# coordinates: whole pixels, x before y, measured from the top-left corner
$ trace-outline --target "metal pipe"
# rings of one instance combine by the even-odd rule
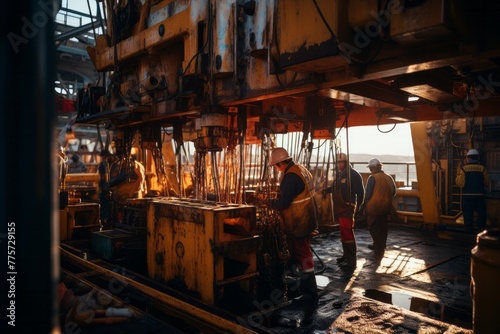
[[[217,201],[220,201],[220,188],[218,170],[217,163],[217,159],[216,152],[211,151],[210,153],[211,157],[212,179],[213,185],[216,198]]]
[[[176,152],[175,152],[177,160],[177,173],[178,187],[179,191],[178,191],[180,198],[185,197],[185,193],[183,185],[182,165],[181,148],[183,144],[181,144],[177,143]]]
[[[245,179],[244,175],[245,169],[245,159],[244,150],[245,148],[244,139],[243,135],[241,135],[243,139],[240,139],[239,152],[240,155],[239,184],[238,188],[241,189],[242,193],[241,192],[242,196],[241,201],[237,203],[246,203],[246,198]]]
[[[70,174],[67,174],[65,180],[66,183],[85,182],[99,182],[100,178],[99,173],[74,173]]]

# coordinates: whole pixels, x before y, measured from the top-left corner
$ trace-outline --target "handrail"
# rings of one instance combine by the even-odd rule
[[[410,181],[410,166],[414,166],[417,164],[414,162],[384,162],[383,165],[385,166],[389,165],[390,166],[395,166],[399,165],[406,166],[406,173],[405,171],[406,178],[405,176],[406,181],[405,186],[411,186]],[[351,166],[354,168],[355,165],[364,165],[361,167],[365,168],[367,163],[365,162],[354,162],[350,161]],[[415,170],[415,174],[416,176],[416,172]],[[386,172],[388,172],[387,169]]]

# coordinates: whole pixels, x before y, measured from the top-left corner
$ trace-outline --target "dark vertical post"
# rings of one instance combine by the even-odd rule
[[[0,154],[2,167],[0,186],[1,206],[0,210],[2,274],[6,274],[7,290],[2,289],[7,305],[3,306],[2,327],[7,329],[6,333],[20,332],[33,333],[53,333],[58,330],[57,283],[59,275],[57,244],[57,231],[55,227],[55,213],[57,209],[55,171],[53,164],[54,149],[54,66],[55,53],[54,32],[54,20],[60,1],[50,0],[26,0],[3,2],[0,24],[2,28],[0,48],[0,118]]]

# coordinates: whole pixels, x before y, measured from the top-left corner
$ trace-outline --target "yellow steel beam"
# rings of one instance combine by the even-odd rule
[[[440,216],[437,198],[435,188],[434,176],[432,168],[431,151],[427,136],[426,122],[415,122],[410,124],[412,138],[416,165],[419,196],[421,201],[424,223],[437,224],[440,220]]]
[[[184,48],[185,62],[190,60],[196,52],[196,38],[194,38],[195,32],[193,29],[196,25],[192,17],[191,7],[189,7],[173,16],[169,17],[162,21],[116,44],[116,57],[118,62],[121,62],[132,59],[142,54],[146,54],[152,50],[161,48],[165,45],[177,39],[183,39],[184,43]],[[115,53],[114,46],[109,46],[99,47],[103,45],[97,44],[97,47],[87,47],[87,51],[92,60],[97,71],[101,71],[112,70],[115,62]],[[163,30],[163,36],[158,32]]]

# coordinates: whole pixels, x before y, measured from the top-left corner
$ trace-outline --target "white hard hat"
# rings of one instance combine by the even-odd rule
[[[273,166],[280,162],[287,160],[292,158],[284,148],[276,148],[272,150],[269,166]]]
[[[340,152],[337,156],[337,161],[339,162],[343,161],[347,161],[348,159],[347,160],[347,156],[346,154],[341,152],[341,154]]]
[[[374,158],[370,160],[367,166],[368,167],[381,166],[382,164],[379,159],[375,158]]]
[[[474,149],[470,149],[467,154],[467,156],[475,155],[479,156],[479,154],[478,150]]]

